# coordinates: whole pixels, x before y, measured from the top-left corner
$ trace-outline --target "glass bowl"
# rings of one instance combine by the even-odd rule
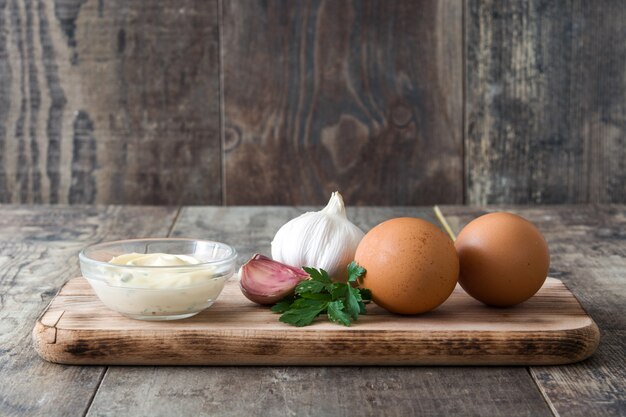
[[[115,241],[96,244],[83,249],[79,255],[81,272],[90,284],[101,301],[108,307],[130,318],[142,320],[172,320],[190,317],[211,306],[220,294],[226,281],[235,273],[236,252],[232,247],[220,242],[178,238],[153,238]],[[185,255],[175,260],[186,259],[188,255],[193,257],[200,263],[170,266],[147,266],[143,263],[128,265],[113,264],[109,262],[116,256],[132,254],[152,254]],[[170,260],[175,258],[166,256],[158,259]],[[161,264],[170,262],[155,262]]]

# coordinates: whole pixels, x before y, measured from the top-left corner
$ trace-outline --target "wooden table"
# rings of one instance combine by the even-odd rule
[[[441,208],[454,229],[488,210],[505,209],[519,213],[534,222],[545,234],[552,252],[551,275],[564,281],[598,324],[602,333],[600,348],[591,359],[574,365],[546,367],[118,367],[54,365],[41,360],[32,348],[31,333],[34,322],[64,281],[79,274],[77,254],[87,243],[142,236],[181,236],[221,240],[235,245],[243,262],[254,252],[268,253],[271,238],[280,225],[304,211],[307,207],[228,207],[26,206],[0,205],[0,415],[89,416],[127,415],[140,416],[209,415],[232,416],[353,416],[464,415],[515,416],[566,416],[626,415],[626,206],[491,207],[487,209],[453,206]],[[355,223],[366,230],[385,219],[401,216],[421,217],[436,222],[430,207],[353,208],[348,213]]]

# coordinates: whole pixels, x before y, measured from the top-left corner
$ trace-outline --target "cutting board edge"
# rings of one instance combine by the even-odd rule
[[[142,342],[135,339],[135,350],[144,352],[141,357],[127,353],[99,356],[87,356],[91,352],[96,352],[108,349],[110,345],[90,336],[95,331],[59,329],[38,321],[33,331],[34,346],[40,357],[49,362],[72,365],[273,365],[357,366],[438,365],[452,366],[463,365],[517,365],[521,366],[570,364],[584,360],[593,355],[599,343],[600,333],[597,324],[589,317],[589,324],[580,328],[546,332],[513,332],[518,338],[503,340],[487,337],[491,331],[478,334],[481,338],[479,354],[467,354],[462,352],[476,350],[476,332],[466,335],[461,332],[454,335],[448,334],[444,337],[445,332],[430,332],[432,337],[422,337],[411,340],[403,339],[402,353],[394,352],[383,341],[376,355],[366,352],[356,353],[352,349],[348,354],[320,355],[324,350],[322,346],[316,346],[311,338],[294,340],[294,351],[283,356],[274,352],[266,355],[245,353],[267,346],[268,335],[261,332],[255,337],[249,338],[243,352],[228,350],[217,354],[211,350],[209,341],[215,340],[216,334],[204,334],[207,349],[198,348],[200,337],[195,333],[195,342],[191,349],[180,353],[189,356],[163,359],[162,351],[175,351],[180,342],[180,338],[174,338],[174,343],[155,346],[151,340],[146,339]],[[440,343],[445,338],[447,344],[456,345],[457,352],[452,351],[445,355]],[[357,336],[348,341],[357,346],[361,342]],[[248,357],[233,363],[234,354]],[[311,350],[308,356],[299,351],[304,346]],[[547,349],[550,353],[536,354],[536,349]],[[551,343],[541,339],[549,332]],[[369,340],[369,346],[377,344]],[[379,352],[388,352],[388,357]],[[234,347],[239,343],[232,340]],[[185,334],[194,331],[180,331]]]

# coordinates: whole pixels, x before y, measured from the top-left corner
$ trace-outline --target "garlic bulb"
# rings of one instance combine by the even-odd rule
[[[330,276],[337,280],[345,280],[347,276],[346,267],[354,258],[356,249],[364,234],[361,230],[347,219],[343,200],[339,192],[334,192],[325,208],[318,212],[307,212],[283,225],[276,234],[272,242],[272,259],[294,267],[306,266],[326,270]]]

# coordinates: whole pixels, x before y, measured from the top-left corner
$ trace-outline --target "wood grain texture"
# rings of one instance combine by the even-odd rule
[[[445,303],[434,311],[418,316],[408,317],[394,315],[375,305],[368,306],[368,314],[348,329],[320,319],[303,329],[278,322],[278,315],[245,299],[236,280],[229,281],[215,304],[192,318],[173,322],[144,322],[126,318],[104,306],[83,277],[71,280],[64,286],[38,321],[33,333],[36,350],[45,360],[67,364],[142,365],[532,365],[551,365],[576,362],[586,358],[595,351],[599,338],[598,328],[582,309],[577,301],[559,280],[550,278],[533,298],[520,306],[508,309],[499,309],[483,306],[457,287]]]
[[[563,207],[527,208],[503,207],[524,216],[538,226],[547,239],[551,252],[551,263],[550,274],[562,280],[581,302],[583,307],[597,323],[600,328],[602,335],[598,351],[588,360],[578,364],[556,367],[531,367],[531,373],[552,407],[559,415],[586,416],[617,416],[626,414],[626,365],[624,359],[626,348],[626,289],[624,272],[626,268],[626,206],[565,206]],[[470,220],[486,211],[473,208],[443,207],[442,210],[453,227],[457,231]]]
[[[322,204],[334,190],[340,189],[349,204],[390,205],[428,204],[438,202],[462,202],[462,3],[455,1],[426,2],[369,0],[365,1],[310,1],[296,2],[231,0],[223,2],[222,53],[223,73],[225,200],[229,204]]]
[[[411,414],[410,409],[429,415],[552,416],[526,369],[518,367],[496,368],[379,368],[375,367],[327,368],[297,367],[284,368],[264,367],[220,367],[204,369],[181,367],[152,367],[130,368],[111,367],[106,375],[90,409],[89,415],[170,415],[172,410],[182,410],[181,414],[202,415],[216,414],[216,406],[221,414],[278,416],[289,415],[357,415],[370,416]],[[304,207],[232,207],[224,208],[184,207],[172,232],[175,236],[218,237],[235,245],[243,261],[256,251],[268,254],[272,237],[284,221],[308,209]],[[436,221],[430,208],[401,207],[355,207],[348,209],[350,219],[365,231],[391,217],[414,216]],[[129,393],[129,384],[135,388]]]
[[[103,367],[76,367],[54,366],[40,360],[32,346],[32,324],[66,279],[79,273],[77,253],[85,246],[98,241],[132,237],[144,235],[165,236],[176,212],[174,209],[149,207],[139,208],[68,206],[20,206],[0,205],[0,381],[0,416],[33,416],[76,415],[85,412],[91,398],[95,392],[104,371]]]
[[[180,204],[221,203],[221,166],[219,124],[218,24],[217,0],[195,2],[191,0],[148,2],[110,0],[0,1],[0,202],[73,203]]]
[[[511,203],[617,203],[626,201],[626,47],[621,41],[626,35],[626,7],[621,1],[543,0],[498,2],[491,0],[416,2],[409,0],[308,0],[286,4],[277,0],[169,0],[150,2],[114,0],[0,0],[0,202],[46,203],[209,204],[322,204],[332,190],[342,190],[351,204]]]
[[[441,416],[553,416],[548,409],[537,406],[537,401],[542,401],[533,385],[529,383],[527,373],[520,369],[498,368],[429,368],[393,367],[384,369],[373,367],[217,367],[203,368],[171,367],[166,369],[154,367],[112,367],[103,381],[103,387],[95,397],[88,416],[168,416],[177,415],[210,416],[260,416],[267,417],[290,416],[356,416],[370,417]],[[476,378],[470,386],[466,377],[469,371]]]
[[[626,35],[626,4],[619,1],[605,0],[597,2],[576,1],[524,0],[516,1],[466,0],[466,61],[465,168],[467,202],[472,204],[507,203],[571,203],[624,202],[626,198],[626,65],[626,47],[622,41]]]

